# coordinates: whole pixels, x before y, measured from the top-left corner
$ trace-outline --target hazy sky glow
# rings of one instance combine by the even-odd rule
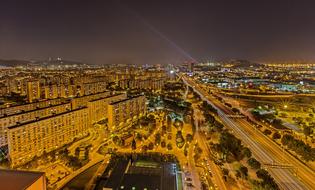
[[[193,0],[189,1],[181,0],[141,0],[118,1],[112,0],[88,1],[68,0],[64,1],[2,0],[0,4],[0,59],[42,59],[59,56],[68,59],[100,64],[115,63],[159,63],[163,64],[179,62],[194,58],[199,60],[212,59],[245,58],[255,60],[268,59],[315,59],[315,2],[310,0],[266,0],[262,1],[244,0]]]

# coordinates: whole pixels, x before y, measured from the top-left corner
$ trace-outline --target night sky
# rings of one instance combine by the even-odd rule
[[[179,63],[185,60],[231,59],[270,60],[302,59],[315,60],[315,1],[311,0],[196,0],[187,1],[183,0],[123,0],[119,1],[111,0],[96,1],[62,0],[41,1],[25,0],[18,1],[10,0],[0,0],[0,59],[43,59],[60,57],[71,60],[82,61],[87,63],[98,64],[132,63],[137,64],[157,64]]]

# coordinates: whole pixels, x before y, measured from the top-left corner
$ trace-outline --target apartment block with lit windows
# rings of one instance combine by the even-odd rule
[[[12,167],[24,164],[32,160],[36,156],[41,156],[45,152],[49,152],[58,148],[73,141],[75,137],[79,137],[87,133],[87,129],[90,127],[90,123],[89,114],[88,108],[79,108],[79,109],[70,111],[41,119],[27,123],[15,125],[8,128],[8,144],[9,156],[11,163]]]
[[[107,86],[107,82],[95,82],[91,83],[86,83],[81,85],[82,90],[84,95],[88,95],[97,93],[105,91]]]
[[[28,81],[27,84],[27,96],[28,102],[33,102],[35,100],[39,100],[40,98],[40,82],[37,80],[33,81]]]
[[[78,97],[74,98],[71,100],[72,108],[72,109],[76,109],[80,107],[86,107],[88,102],[94,100],[102,98],[104,98],[110,95],[112,93],[109,91],[104,91],[106,92],[102,92],[94,94]]]
[[[146,100],[145,96],[141,95],[137,96],[125,99],[111,103],[108,107],[108,123],[110,128],[113,129],[115,128],[124,126],[124,124],[128,123],[137,118],[145,114],[146,112]]]
[[[30,103],[28,103],[20,105],[13,106],[1,108],[0,111],[0,117],[5,116],[7,116],[15,114],[29,111],[50,106],[59,104],[67,102],[67,100],[57,98],[59,99],[46,100]]]
[[[34,121],[39,119],[42,118],[51,116],[69,111],[71,109],[71,105],[69,101],[68,103],[63,103],[56,105],[48,106],[50,107],[38,108],[33,110],[25,111],[14,114],[8,116],[4,116],[0,117],[0,147],[7,145],[7,135],[8,127],[14,126],[18,124],[22,124],[28,122]]]
[[[124,93],[119,93],[121,94],[116,94],[110,95],[104,98],[100,98],[95,100],[92,100],[87,103],[88,108],[90,113],[91,121],[93,123],[100,121],[102,119],[107,119],[108,117],[108,105],[113,102],[128,98],[126,97],[128,96]]]

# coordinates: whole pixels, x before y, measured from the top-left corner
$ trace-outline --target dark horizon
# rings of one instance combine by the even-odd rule
[[[315,32],[315,13],[313,9],[315,2],[287,0],[255,2],[247,0],[236,1],[181,1],[177,0],[171,1],[117,1],[113,0],[105,1],[95,1],[86,3],[74,1],[34,1],[1,1],[0,6],[0,59],[13,59],[34,60],[60,57],[67,60],[80,61],[91,64],[113,64],[118,63],[141,64],[158,64],[178,63],[189,60],[249,59],[254,61],[267,60],[314,60],[315,40],[313,36]]]

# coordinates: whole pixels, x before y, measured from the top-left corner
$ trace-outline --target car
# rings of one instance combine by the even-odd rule
[[[192,181],[192,179],[188,177],[189,178],[185,178],[186,181]]]
[[[187,183],[185,184],[189,187],[193,187],[195,186],[191,183]]]

